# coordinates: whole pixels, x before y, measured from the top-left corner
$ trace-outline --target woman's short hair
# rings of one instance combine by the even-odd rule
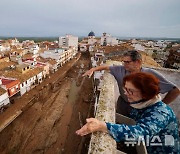
[[[136,88],[140,90],[142,94],[143,98],[144,99],[148,100],[152,98],[159,93],[160,90],[159,85],[159,79],[153,75],[149,73],[139,72],[140,73],[135,73],[128,75],[123,78],[123,84],[124,86],[127,81],[132,83],[135,87]]]
[[[131,60],[134,61],[138,60],[142,60],[142,56],[138,51],[134,50],[128,50],[130,51],[126,51],[123,55],[123,56],[127,56],[131,57]]]

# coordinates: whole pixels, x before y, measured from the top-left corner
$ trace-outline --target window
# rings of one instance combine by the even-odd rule
[[[13,88],[12,87],[11,92],[14,92],[16,90]]]

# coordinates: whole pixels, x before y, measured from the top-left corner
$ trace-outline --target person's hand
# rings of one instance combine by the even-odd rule
[[[88,118],[90,119],[86,119],[86,121],[87,123],[80,129],[76,131],[76,134],[82,136],[86,135],[90,133],[98,131],[107,132],[107,128],[105,122],[100,121],[94,118]]]
[[[94,69],[92,67],[91,69],[85,72],[82,76],[85,77],[83,76],[88,76],[90,78],[92,75],[94,71]]]

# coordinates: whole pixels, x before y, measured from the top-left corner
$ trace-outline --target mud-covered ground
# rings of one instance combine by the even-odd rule
[[[52,154],[61,153],[69,154],[74,153],[87,153],[88,143],[89,137],[80,137],[75,134],[75,131],[80,128],[80,124],[84,123],[86,118],[92,114],[93,94],[92,86],[92,82],[89,78],[80,76],[85,70],[89,69],[89,65],[90,61],[88,55],[81,55],[80,59],[76,63],[68,72],[64,78],[58,80],[58,83],[54,89],[49,88],[45,88],[43,91],[44,96],[32,104],[25,107],[21,115],[18,117],[8,126],[0,133],[0,154],[11,153],[19,154],[34,153],[48,153]],[[58,70],[51,78],[46,80],[46,85],[50,81],[54,80],[54,81],[61,77],[60,73]],[[37,94],[38,88],[38,87],[29,92],[29,95],[23,96],[19,102],[27,101],[27,99],[33,92]],[[17,105],[18,101],[12,105]],[[4,112],[8,112],[8,108],[7,110]]]

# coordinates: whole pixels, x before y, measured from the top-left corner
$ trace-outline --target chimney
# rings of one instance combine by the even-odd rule
[[[19,57],[18,62],[19,66],[21,64],[23,64],[21,57],[20,59]]]

